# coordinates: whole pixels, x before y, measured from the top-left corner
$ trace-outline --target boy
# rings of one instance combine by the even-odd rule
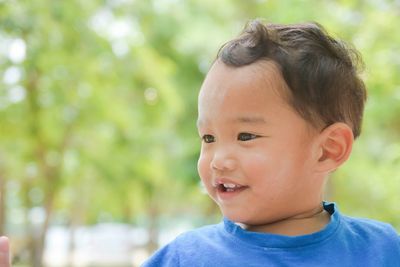
[[[202,143],[198,166],[199,175],[210,196],[219,206],[224,216],[223,222],[217,225],[207,226],[181,235],[169,244],[155,253],[143,266],[238,266],[400,266],[400,239],[391,225],[366,219],[357,219],[341,215],[336,204],[323,202],[323,193],[328,176],[347,160],[352,148],[353,140],[359,136],[366,93],[364,84],[357,74],[357,52],[348,48],[345,44],[328,36],[321,26],[313,23],[292,25],[263,24],[258,21],[252,21],[240,36],[224,45],[207,75],[199,93],[198,108],[198,128]]]

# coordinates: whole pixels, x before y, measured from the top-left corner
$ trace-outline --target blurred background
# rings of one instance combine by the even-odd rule
[[[317,21],[326,27],[329,32],[354,44],[363,55],[366,66],[363,75],[369,90],[369,99],[366,109],[362,136],[357,140],[352,157],[346,165],[334,174],[328,188],[327,199],[338,202],[342,212],[355,216],[364,216],[388,222],[400,230],[400,98],[400,0],[325,0],[305,1],[251,0],[27,0],[0,0],[0,233],[11,237],[14,266],[138,266],[158,247],[164,244],[181,232],[204,224],[215,223],[221,219],[218,209],[209,199],[200,186],[196,168],[200,144],[195,125],[197,110],[196,98],[202,80],[221,45],[238,34],[248,20],[257,17],[278,23]]]

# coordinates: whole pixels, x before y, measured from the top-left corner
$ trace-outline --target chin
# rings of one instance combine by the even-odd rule
[[[251,224],[251,218],[252,216],[247,212],[249,211],[229,211],[223,210],[221,209],[223,216],[234,222],[238,223],[247,224]]]
[[[251,213],[250,214],[248,210],[242,211],[231,211],[221,210],[224,216],[225,217],[231,221],[236,222],[234,223],[239,223],[246,226],[246,228],[248,227],[264,225],[272,223],[280,220],[282,218],[278,217],[268,216],[267,214],[263,214],[266,215],[262,217],[258,216],[262,214],[258,214]]]

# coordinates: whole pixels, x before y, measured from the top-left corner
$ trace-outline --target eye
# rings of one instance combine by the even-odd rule
[[[256,138],[260,136],[254,134],[248,133],[239,133],[237,139],[240,141],[248,141]]]
[[[205,135],[203,135],[202,140],[206,143],[210,143],[215,142],[215,137],[211,135],[207,134]]]

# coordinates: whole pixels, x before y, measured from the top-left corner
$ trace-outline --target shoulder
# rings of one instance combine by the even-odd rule
[[[347,216],[343,216],[343,221],[347,227],[351,228],[359,233],[364,233],[364,232],[372,234],[374,233],[381,234],[397,235],[396,230],[390,224],[383,222],[371,219],[363,218],[358,218]]]
[[[170,266],[172,267],[183,266],[182,263],[187,261],[187,259],[195,255],[199,250],[210,246],[204,246],[211,243],[215,242],[215,238],[221,235],[222,226],[219,224],[217,225],[212,225],[206,226],[183,233],[178,236],[171,242],[154,253],[151,258],[146,261],[142,267],[163,266],[164,267]]]
[[[387,223],[382,222],[370,219],[349,217],[350,216],[343,216],[342,225],[346,231],[344,232],[351,234],[352,238],[356,240],[362,240],[365,242],[372,242],[378,245],[386,246],[391,245],[400,250],[400,238],[394,227]]]

